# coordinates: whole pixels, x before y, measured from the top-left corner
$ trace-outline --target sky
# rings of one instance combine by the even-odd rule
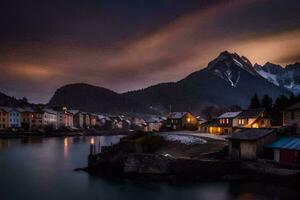
[[[56,89],[67,84],[82,82],[108,88],[117,92],[124,92],[142,88],[162,82],[178,81],[193,72],[205,68],[209,62],[225,50],[246,56],[253,63],[263,64],[269,62],[284,65],[300,61],[300,0],[294,0],[120,0],[73,0],[69,1],[57,0],[5,0],[0,2],[0,92],[19,98],[26,96],[30,102],[47,103],[53,95]]]

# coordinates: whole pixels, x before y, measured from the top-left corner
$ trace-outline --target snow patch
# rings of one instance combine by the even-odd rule
[[[262,77],[266,79],[270,82],[278,86],[279,86],[279,84],[277,80],[277,75],[272,74],[263,70],[257,70],[258,74],[262,76]]]
[[[229,82],[232,87],[237,87],[238,84],[240,79],[240,72],[239,70],[238,75],[235,81],[233,79],[233,74],[231,70],[229,69],[228,69],[224,72],[223,73],[219,70],[217,68],[214,72],[221,78],[227,82]]]
[[[189,145],[192,144],[205,144],[207,141],[198,137],[189,135],[163,135],[164,138],[168,141],[174,141]]]

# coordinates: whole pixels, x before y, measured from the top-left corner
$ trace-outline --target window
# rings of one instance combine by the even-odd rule
[[[294,120],[294,112],[292,110],[291,115],[291,120]]]
[[[226,124],[229,124],[229,119],[227,118],[226,120]]]
[[[239,119],[238,122],[241,126],[242,125],[244,124],[244,119]]]

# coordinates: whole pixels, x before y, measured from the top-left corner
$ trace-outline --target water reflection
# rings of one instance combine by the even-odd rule
[[[69,144],[69,139],[70,138],[66,137],[64,139],[64,157],[67,157],[68,156]]]
[[[21,139],[21,144],[27,145],[30,144],[39,144],[43,143],[43,137],[25,137]]]
[[[84,172],[76,172],[72,169],[87,166],[87,160],[91,139],[94,138],[94,144],[98,146],[107,146],[115,143],[120,140],[121,136],[97,137],[85,137],[39,138],[38,140],[8,139],[0,139],[0,182],[1,200],[13,200],[22,199],[39,200],[66,199],[79,200],[84,199],[91,200],[100,199],[104,200],[117,199],[126,199],[137,200],[141,198],[144,200],[151,200],[155,199],[162,200],[170,199],[175,200],[179,199],[196,200],[233,200],[237,199],[241,200],[256,199],[300,199],[300,195],[297,189],[271,184],[266,184],[258,182],[227,181],[221,182],[213,182],[187,183],[183,182],[170,184],[166,183],[133,181],[123,180],[116,179],[116,180],[105,179],[90,175]]]
[[[9,147],[9,140],[6,140],[0,139],[0,150],[3,150]]]

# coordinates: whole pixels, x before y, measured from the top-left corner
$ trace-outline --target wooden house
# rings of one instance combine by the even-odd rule
[[[296,166],[294,165],[300,166],[300,138],[298,137],[282,137],[277,140],[271,144],[266,146],[266,148],[274,150],[273,151],[273,160],[283,165],[291,165]]]
[[[229,141],[229,156],[231,159],[240,160],[253,160],[257,159],[258,156],[262,155],[264,150],[264,146],[271,143],[275,140],[276,140],[276,131],[273,129],[257,129],[249,128],[251,129],[246,129],[234,134],[227,138]]]
[[[295,126],[296,128],[296,132],[299,133],[300,133],[300,102],[299,102],[289,107],[283,111],[283,126]]]
[[[270,117],[266,111],[264,110],[266,109],[247,109],[249,110],[244,110],[237,116],[235,120],[237,120],[237,128],[270,128],[271,126],[271,121]]]
[[[8,110],[7,112],[5,108],[1,108],[0,106],[0,130],[2,130],[7,129],[9,125],[8,124]]]
[[[165,126],[167,129],[174,130],[181,130],[185,129],[190,130],[196,130],[198,125],[198,121],[196,117],[195,117],[189,112],[172,112],[170,113],[169,113],[165,122]]]
[[[204,123],[200,125],[200,131],[208,133],[217,134],[229,134],[234,132],[236,125],[237,127],[237,121],[234,119],[242,112],[226,112],[219,116],[215,119],[212,121]]]
[[[21,127],[26,131],[27,131],[32,128],[33,119],[33,115],[34,111],[31,107],[25,107],[20,111],[21,115]]]

